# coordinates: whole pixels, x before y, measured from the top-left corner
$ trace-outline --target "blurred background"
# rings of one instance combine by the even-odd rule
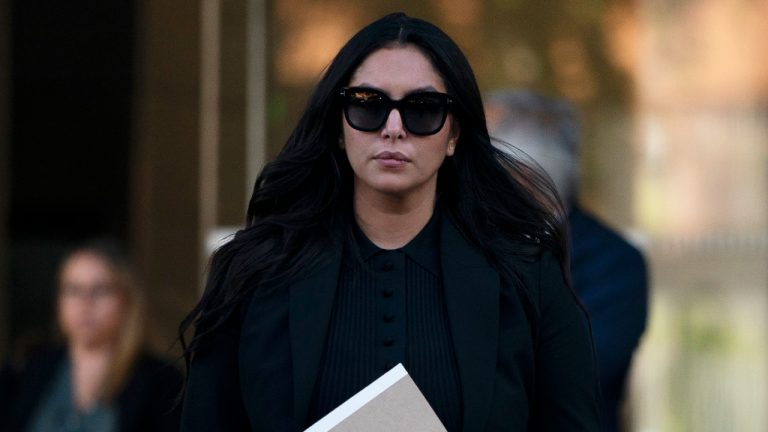
[[[67,244],[84,237],[108,234],[125,241],[140,269],[150,299],[151,341],[157,350],[171,351],[178,323],[200,293],[208,253],[214,241],[241,225],[252,183],[264,162],[277,153],[296,123],[311,89],[337,50],[359,27],[396,9],[434,22],[452,36],[469,56],[483,92],[506,87],[525,87],[569,99],[579,108],[584,124],[581,201],[594,213],[625,234],[645,253],[651,272],[650,320],[634,362],[625,411],[627,431],[768,431],[768,1],[759,0],[551,0],[545,3],[531,0],[325,1],[295,0],[105,1],[0,0],[0,354],[4,359],[52,333],[56,266]]]

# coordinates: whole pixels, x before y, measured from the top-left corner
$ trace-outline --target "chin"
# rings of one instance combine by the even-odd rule
[[[403,175],[407,173],[386,173],[389,175],[385,175],[374,178],[372,184],[379,187],[379,189],[394,192],[400,192],[404,193],[428,185],[429,181],[419,177],[411,175]]]
[[[412,175],[412,173],[400,173],[375,173],[378,175],[370,175],[366,177],[357,177],[355,184],[355,189],[359,188],[358,192],[371,193],[394,197],[404,197],[410,194],[418,191],[426,187],[430,187],[429,180],[425,181],[422,179]]]
[[[384,195],[395,196],[404,196],[414,189],[408,185],[404,185],[400,183],[396,183],[384,183],[377,185],[373,188],[375,191]]]
[[[82,345],[91,348],[98,348],[110,346],[112,341],[110,338],[105,337],[101,335],[90,337],[82,340]]]
[[[100,331],[96,329],[80,329],[69,333],[68,338],[70,341],[75,343],[79,345],[91,347],[100,345],[107,339],[104,334]]]

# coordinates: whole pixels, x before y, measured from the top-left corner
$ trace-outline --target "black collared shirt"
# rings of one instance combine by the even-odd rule
[[[356,227],[354,243],[346,246],[323,358],[317,383],[311,418],[314,422],[338,406],[398,363],[402,363],[449,432],[461,429],[462,419],[461,385],[451,337],[444,293],[439,253],[439,215],[433,215],[430,221],[412,241],[400,249],[386,250],[377,247]]]

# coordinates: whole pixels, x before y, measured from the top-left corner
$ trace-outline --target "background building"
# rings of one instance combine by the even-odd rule
[[[178,321],[194,303],[202,284],[209,242],[242,223],[246,200],[261,164],[277,152],[297,120],[312,87],[335,52],[361,25],[397,9],[434,21],[455,38],[469,56],[483,90],[523,86],[570,99],[581,109],[585,126],[582,198],[593,212],[630,235],[649,257],[652,275],[651,325],[635,362],[627,414],[629,431],[762,431],[768,429],[768,264],[768,5],[765,1],[555,0],[546,5],[530,0],[482,0],[378,1],[240,0],[76,2],[0,0],[0,354],[6,356],[23,344],[48,335],[52,328],[54,266],[67,242],[87,235],[112,234],[126,241],[143,274],[152,302],[152,339],[158,350],[171,347]]]

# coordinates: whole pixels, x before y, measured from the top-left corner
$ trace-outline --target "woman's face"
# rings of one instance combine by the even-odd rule
[[[423,193],[435,195],[437,172],[446,157],[453,154],[458,136],[458,129],[449,113],[443,127],[433,135],[414,135],[405,128],[399,110],[393,109],[389,113],[385,123],[378,131],[366,132],[352,128],[345,117],[343,121],[343,140],[340,144],[345,151],[355,176],[355,194],[382,194],[401,197]],[[365,87],[379,90],[393,100],[399,100],[414,92],[427,91],[445,93],[446,89],[442,79],[435,70],[429,60],[422,52],[412,45],[378,49],[367,57],[354,73],[349,83],[349,87]]]
[[[125,299],[118,289],[112,270],[103,259],[89,252],[78,252],[69,258],[63,266],[60,277],[59,312],[60,326],[69,343],[91,347],[105,346],[114,343],[120,332],[120,328],[123,321]]]

